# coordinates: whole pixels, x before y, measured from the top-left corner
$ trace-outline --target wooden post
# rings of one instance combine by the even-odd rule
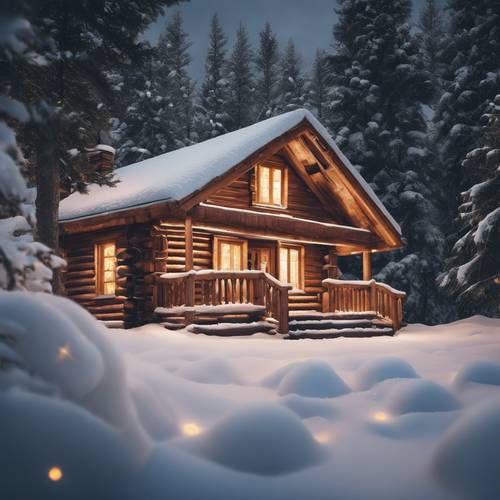
[[[189,274],[186,279],[186,293],[185,297],[186,303],[185,305],[192,308],[195,304],[195,274]],[[194,313],[190,311],[185,313],[186,323],[191,324],[194,318]]]
[[[288,322],[289,318],[288,309],[288,289],[283,287],[280,291],[280,295],[279,300],[280,300],[279,311],[279,333],[283,335],[287,335],[288,333],[289,326]]]
[[[192,270],[194,265],[193,262],[193,237],[192,220],[192,216],[187,215],[185,221],[185,267],[186,271]]]
[[[327,271],[327,278],[337,279],[338,277],[338,258],[335,247],[329,250],[328,259],[328,263],[325,267]]]
[[[364,281],[368,281],[372,279],[372,269],[371,256],[371,252],[367,251],[363,251],[363,279]]]

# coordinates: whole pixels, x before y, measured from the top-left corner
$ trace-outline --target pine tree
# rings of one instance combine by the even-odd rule
[[[279,51],[277,38],[271,27],[270,23],[266,23],[264,28],[260,34],[260,43],[256,58],[257,79],[256,84],[256,94],[257,120],[262,120],[274,114],[273,108],[273,104],[279,93],[279,83],[280,79],[279,72]]]
[[[279,87],[280,95],[278,100],[277,113],[287,112],[304,106],[305,100],[305,96],[304,79],[302,75],[301,64],[301,58],[296,51],[294,42],[291,38],[288,42],[286,50],[282,60],[282,74]]]
[[[444,34],[444,25],[441,12],[436,0],[426,0],[425,4],[421,11],[418,24],[420,43],[423,58],[426,68],[432,77],[435,85],[440,85],[440,77],[443,71],[443,66],[440,57],[440,52],[442,47]]]
[[[500,144],[500,93],[490,105],[484,118],[487,122],[484,132],[484,145],[469,152],[462,164],[463,169],[468,171],[467,177],[474,179],[475,184],[462,195],[462,203],[459,208],[460,237],[454,246],[447,264],[447,272],[440,276],[439,283],[450,295],[458,301],[460,314],[466,316],[473,314],[484,314],[496,317],[500,317]]]
[[[230,120],[230,127],[232,131],[246,126],[253,122],[253,107],[254,87],[251,64],[253,59],[253,53],[248,38],[247,31],[241,23],[236,35],[236,39],[229,62],[229,73],[228,77],[230,94],[227,108]]]
[[[20,170],[26,162],[17,143],[15,133],[9,126],[16,123],[26,123],[33,119],[26,104],[12,97],[14,84],[15,68],[20,65],[36,65],[40,58],[41,42],[25,18],[27,8],[25,2],[17,2],[14,9],[4,11],[5,5],[0,8],[1,28],[9,37],[0,37],[0,58],[2,71],[0,73],[0,289],[12,290],[51,291],[52,270],[64,264],[49,248],[33,240],[33,230],[35,226],[33,191],[28,189]],[[0,357],[0,368],[4,363],[6,358]]]
[[[189,50],[191,43],[186,32],[184,31],[182,17],[178,10],[167,25],[159,40],[156,61],[157,65],[156,74],[161,95],[166,101],[166,113],[162,118],[169,132],[167,150],[176,149],[191,144],[193,140],[193,126],[194,84],[188,73],[188,67],[191,61]]]
[[[321,50],[317,50],[310,77],[307,92],[307,99],[309,104],[313,109],[320,120],[323,120],[325,112],[324,109],[327,101],[327,97],[329,86],[329,77],[328,64],[325,51]]]
[[[406,316],[409,321],[435,322],[441,320],[446,310],[441,306],[434,281],[439,269],[442,244],[442,234],[437,224],[441,214],[433,202],[436,181],[429,167],[430,153],[425,119],[422,115],[422,106],[432,100],[432,86],[416,43],[409,31],[408,23],[411,9],[410,0],[341,0],[338,12],[339,20],[335,28],[337,53],[330,58],[330,76],[334,84],[329,96],[326,122],[336,134],[336,140],[349,158],[353,160],[392,214],[401,224],[405,248],[389,257],[380,255],[374,263],[381,268],[376,277],[408,292],[406,304]]]
[[[169,141],[170,133],[165,116],[172,113],[166,100],[162,93],[154,73],[154,62],[151,56],[144,66],[139,67],[125,76],[117,75],[116,79],[120,81],[119,86],[123,101],[123,105],[118,114],[111,119],[111,136],[116,149],[115,160],[115,167],[119,168],[166,152],[176,147],[174,141]]]
[[[478,0],[473,2],[465,0],[450,0],[448,5],[450,18],[450,33],[444,44],[441,57],[447,68],[444,78],[444,92],[437,107],[435,120],[438,134],[437,140],[441,147],[441,162],[447,175],[450,211],[455,214],[459,201],[459,193],[471,185],[471,180],[467,176],[468,172],[461,169],[461,164],[467,152],[478,147],[482,138],[482,130],[480,120],[490,102],[500,90],[500,3],[496,0]]]
[[[229,118],[226,109],[228,98],[228,81],[226,77],[226,48],[227,40],[216,13],[211,19],[211,27],[209,39],[209,46],[205,66],[205,76],[201,91],[198,119],[198,125],[200,129],[200,139],[203,140],[223,134],[227,131]]]
[[[50,247],[57,249],[59,244],[58,225],[58,208],[61,192],[85,191],[87,183],[112,184],[112,174],[93,171],[90,167],[85,150],[95,145],[101,129],[107,127],[108,113],[113,94],[107,81],[107,74],[114,69],[135,66],[142,58],[142,45],[138,37],[171,0],[142,0],[135,2],[121,2],[117,0],[90,2],[62,2],[58,0],[31,0],[29,4],[29,21],[49,41],[42,55],[44,64],[36,66],[21,64],[16,67],[16,88],[20,95],[24,95],[36,112],[37,121],[30,121],[23,131],[23,140],[33,168],[31,174],[37,185],[36,211],[38,223],[37,232],[39,239]],[[60,289],[56,279],[54,288]]]

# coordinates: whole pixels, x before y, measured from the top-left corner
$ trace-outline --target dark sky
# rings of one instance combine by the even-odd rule
[[[332,27],[335,21],[335,0],[192,0],[167,9],[166,14],[150,27],[146,35],[149,40],[156,42],[159,34],[172,12],[179,10],[183,16],[185,29],[189,34],[192,42],[191,53],[192,57],[191,72],[194,78],[198,80],[202,78],[207,45],[210,17],[217,12],[228,37],[230,49],[240,21],[246,26],[254,47],[258,42],[258,35],[265,22],[269,21],[277,34],[282,47],[291,36],[301,53],[306,70],[309,67],[317,48],[328,48],[332,40]],[[413,0],[415,9],[419,9],[424,0]]]

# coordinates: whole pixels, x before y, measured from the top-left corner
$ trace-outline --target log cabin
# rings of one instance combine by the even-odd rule
[[[258,332],[279,333],[288,338],[385,335],[395,333],[401,326],[404,294],[372,279],[371,258],[374,252],[388,252],[402,247],[401,230],[370,187],[342,153],[326,130],[309,111],[299,109],[214,138],[115,170],[118,183],[115,187],[91,185],[87,194],[74,193],[62,201],[60,207],[61,248],[68,264],[63,278],[67,295],[111,327],[132,327],[158,320],[168,329],[188,328],[191,332],[221,335],[248,334]],[[359,281],[338,280],[338,256],[362,255],[363,275]]]

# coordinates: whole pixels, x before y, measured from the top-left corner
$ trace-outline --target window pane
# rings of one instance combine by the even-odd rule
[[[113,257],[114,259],[115,253],[115,245],[113,244],[105,244],[103,249],[103,253],[104,257]]]
[[[113,271],[105,271],[104,274],[103,281],[106,282],[113,282],[115,279],[115,272]]]
[[[299,283],[299,253],[298,249],[289,249],[289,265],[290,279],[289,277],[290,282],[295,288],[299,288],[300,284]]]
[[[115,293],[115,282],[113,281],[114,282],[104,283],[104,287],[103,294],[106,295],[114,295]]]
[[[284,283],[288,283],[288,249],[286,248],[281,248],[280,251],[280,280]]]
[[[113,258],[107,257],[105,258],[104,259],[104,271],[111,271],[115,269],[115,259]]]
[[[232,249],[231,255],[232,259],[232,265],[231,270],[241,270],[241,245],[239,244],[233,244],[231,245]]]
[[[219,266],[221,270],[230,270],[231,266],[231,257],[230,253],[231,249],[229,244],[227,243],[222,242],[220,245],[220,266]]]
[[[273,187],[273,192],[272,203],[278,205],[282,205],[282,170],[278,168],[274,168],[276,169],[272,169],[273,181],[272,185]]]
[[[258,203],[271,203],[270,196],[270,168],[261,166],[258,169],[259,180],[258,181]]]

